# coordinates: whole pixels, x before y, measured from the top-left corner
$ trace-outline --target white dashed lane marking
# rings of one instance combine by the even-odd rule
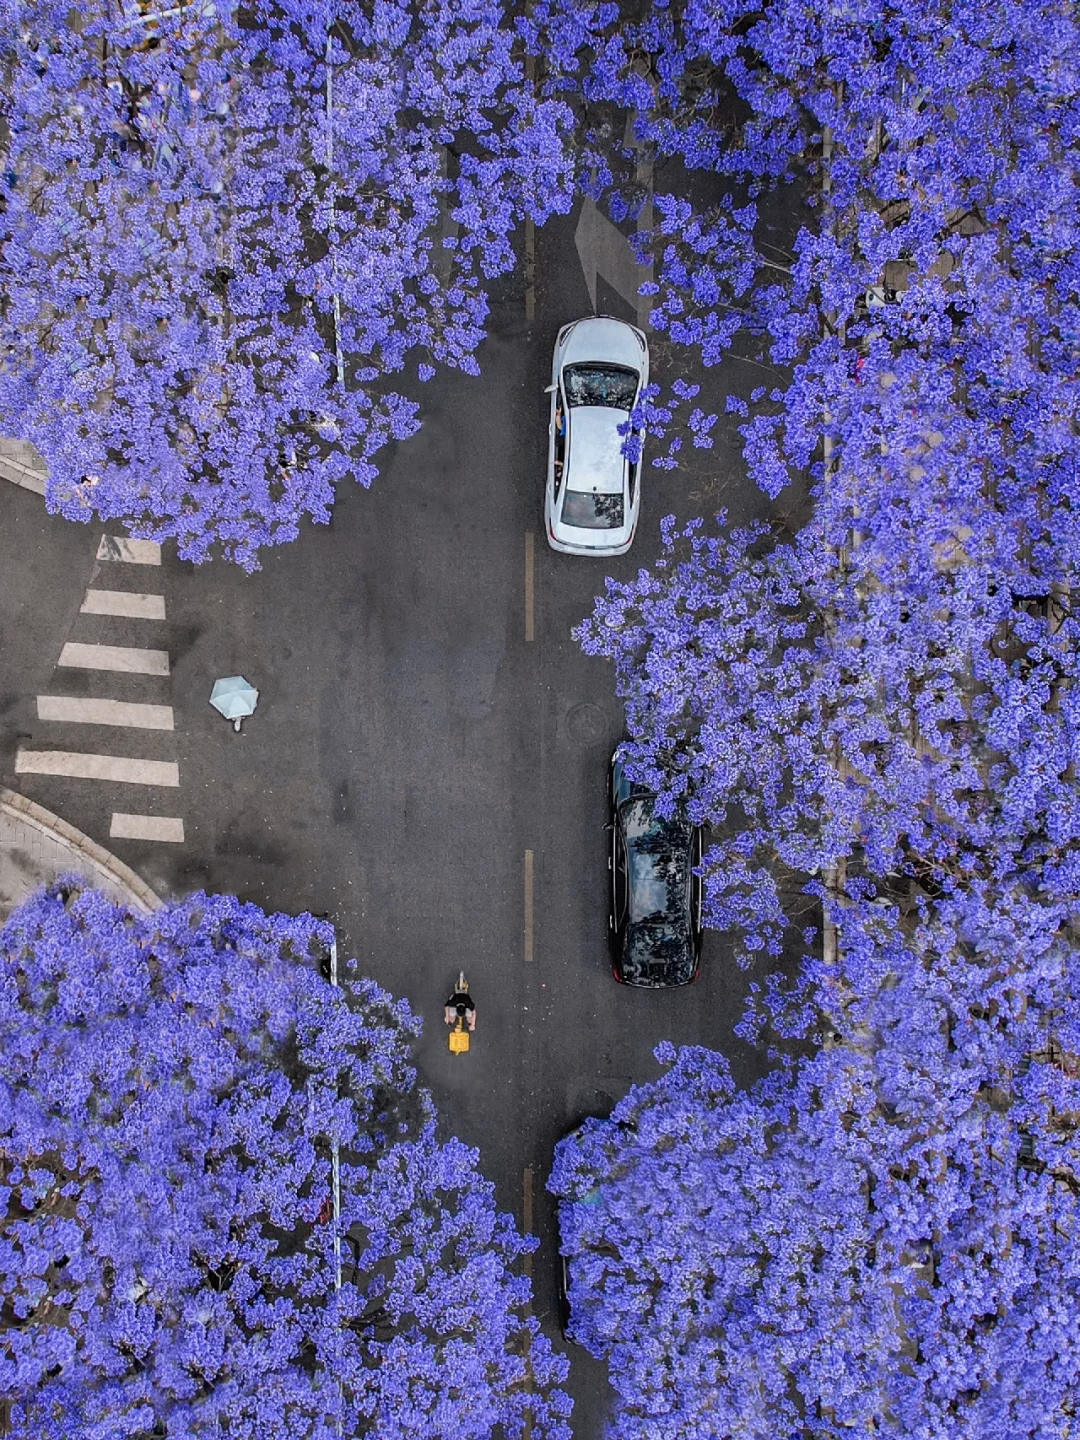
[[[68,642],[63,647],[58,662],[59,666],[96,670],[164,676],[169,675],[169,657],[166,651],[142,648]]]
[[[534,960],[534,853],[531,849],[524,852],[524,923],[523,927],[524,959],[527,964]]]
[[[173,787],[180,786],[177,762],[139,759],[109,755],[62,751],[31,751],[19,749],[16,756],[15,767],[16,774],[38,774],[146,785]]]
[[[527,531],[525,535],[524,609],[525,642],[533,642],[535,630],[535,532]]]
[[[81,609],[81,613],[159,620],[165,620],[165,606],[164,597],[160,595],[96,589],[88,589]]]
[[[178,843],[183,843],[184,837],[183,821],[177,818],[149,815],[114,812],[111,818],[110,837]]]
[[[86,698],[46,695],[37,697],[38,716],[41,720],[172,731],[174,727],[173,708],[166,705],[134,703],[101,698]]]

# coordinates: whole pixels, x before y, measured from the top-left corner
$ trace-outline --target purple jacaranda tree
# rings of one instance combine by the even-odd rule
[[[808,472],[819,522],[836,545],[851,545],[855,533],[889,550],[906,526],[949,544],[989,506],[1016,511],[1034,568],[1053,573],[1053,548],[1061,543],[1060,516],[1047,516],[1056,495],[1074,496],[1080,363],[1080,213],[1075,178],[1080,168],[1080,22],[1074,8],[1053,1],[991,7],[955,0],[889,7],[858,0],[685,0],[647,4],[632,22],[613,4],[539,0],[518,25],[544,62],[546,93],[576,105],[583,122],[588,181],[617,217],[641,213],[637,163],[643,153],[707,175],[708,208],[695,207],[690,190],[653,196],[653,227],[637,236],[641,253],[655,262],[653,326],[712,366],[735,342],[781,372],[771,388],[760,387],[742,430],[749,474],[771,497]],[[800,222],[787,250],[777,247],[758,211],[762,194],[779,189]],[[623,139],[628,118],[639,144],[632,157]],[[879,563],[874,543],[861,563]]]
[[[662,560],[631,583],[611,586],[581,634],[587,651],[614,658],[632,737],[626,756],[668,799],[687,798],[697,817],[720,827],[710,866],[712,922],[743,929],[748,948],[778,950],[786,915],[777,871],[825,872],[845,863],[935,889],[968,877],[1017,874],[1051,894],[1075,895],[1076,631],[1069,600],[1077,585],[1080,367],[1077,16],[1052,3],[993,11],[957,3],[879,11],[856,4],[656,4],[627,26],[610,5],[580,6],[572,25],[554,0],[531,8],[529,43],[546,48],[550,91],[596,108],[594,172],[624,207],[633,201],[624,169],[600,163],[624,113],[653,152],[719,176],[717,208],[700,215],[684,196],[656,195],[657,227],[640,241],[658,265],[656,326],[716,364],[736,334],[762,340],[761,359],[790,369],[790,382],[752,395],[758,414],[737,397],[749,474],[773,497],[800,471],[809,472],[813,522],[786,546],[706,528],[680,537],[667,525]],[[783,266],[769,250],[755,206],[763,190],[781,184],[806,215]]]
[[[1052,901],[1080,899],[1080,878],[1075,861],[1080,811],[1073,769],[1080,755],[1078,624],[1066,607],[1042,612],[1030,566],[998,564],[993,549],[980,554],[969,535],[963,555],[936,552],[932,537],[911,536],[910,583],[892,588],[843,576],[829,542],[811,525],[790,544],[775,544],[763,526],[715,534],[698,524],[681,533],[668,521],[662,559],[631,582],[611,582],[581,634],[587,652],[613,657],[631,738],[623,750],[637,772],[669,801],[686,800],[695,818],[716,826],[706,862],[708,922],[741,935],[747,951],[781,952],[784,926],[794,917],[781,901],[781,880],[827,871],[850,858],[882,888],[924,890],[1011,878]]]
[[[633,582],[610,586],[581,634],[587,650],[613,658],[629,718],[631,771],[718,828],[708,864],[712,923],[741,932],[745,951],[781,949],[783,871],[830,873],[815,889],[837,934],[830,966],[807,957],[794,985],[764,984],[745,1026],[838,1042],[740,1097],[716,1057],[688,1055],[670,1077],[564,1147],[553,1183],[566,1196],[577,1333],[609,1362],[621,1400],[619,1437],[754,1434],[1038,1435],[1064,1433],[1075,1405],[1073,1080],[1053,1057],[1075,1055],[1074,933],[1078,900],[1075,574],[1080,324],[1077,281],[1078,19],[1071,7],[814,3],[656,3],[628,27],[615,6],[553,4],[530,7],[553,93],[583,97],[595,111],[598,155],[632,109],[639,141],[708,175],[713,209],[697,213],[686,194],[654,196],[657,224],[638,244],[656,263],[654,326],[715,365],[735,340],[789,375],[728,408],[742,414],[747,470],[768,496],[808,476],[814,521],[785,546],[767,534],[667,527],[662,558]],[[786,251],[775,250],[757,209],[761,194],[780,185],[806,211]],[[637,202],[622,175],[595,173],[629,214]],[[907,890],[903,912],[882,902]]]
[[[814,977],[840,1026],[837,1042],[789,1064],[747,1091],[738,1091],[722,1056],[704,1049],[659,1047],[663,1078],[634,1088],[608,1119],[590,1119],[558,1149],[550,1187],[560,1198],[561,1243],[570,1260],[571,1333],[608,1367],[618,1399],[612,1440],[709,1440],[726,1434],[771,1440],[778,1436],[1030,1437],[1067,1434],[1080,1386],[1076,1232],[1080,1186],[1077,970],[1071,917],[1013,893],[974,890],[927,906],[911,926],[892,908],[858,900],[842,912],[843,963]]]
[[[419,402],[394,387],[394,377],[428,380],[440,363],[474,373],[487,313],[486,282],[513,266],[511,233],[526,211],[539,221],[570,204],[570,168],[560,136],[570,113],[559,101],[535,101],[498,0],[387,0],[372,7],[346,0],[260,0],[241,8],[222,0],[154,6],[147,0],[69,6],[53,0],[25,0],[5,48],[4,204],[0,221],[0,430],[33,440],[48,461],[48,503],[70,518],[114,518],[198,561],[219,552],[253,569],[260,548],[294,539],[301,520],[328,521],[336,485],[347,477],[370,484],[379,448],[416,431]]]
[[[437,1138],[431,1097],[418,1085],[408,1051],[420,1024],[407,1007],[349,968],[339,988],[319,973],[332,932],[310,916],[271,915],[229,897],[194,896],[149,916],[136,915],[67,880],[40,893],[13,914],[0,934],[0,1287],[0,1390],[11,1435],[30,1440],[130,1435],[280,1437],[374,1434],[394,1440],[534,1434],[566,1438],[569,1403],[557,1387],[566,1369],[528,1315],[529,1285],[515,1265],[530,1244],[494,1206],[492,1186],[477,1173],[475,1150]],[[335,1217],[333,1170],[338,1156],[340,1211]]]

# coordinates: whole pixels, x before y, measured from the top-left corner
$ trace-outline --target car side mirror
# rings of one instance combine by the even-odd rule
[[[550,394],[555,392],[558,388],[557,384],[551,384],[546,386],[544,390],[544,394]]]

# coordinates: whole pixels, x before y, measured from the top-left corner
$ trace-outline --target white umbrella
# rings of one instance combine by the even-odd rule
[[[215,681],[210,698],[211,705],[225,717],[233,722],[233,726],[236,731],[240,731],[242,719],[252,714],[256,708],[259,692],[243,677],[238,675],[219,679]]]

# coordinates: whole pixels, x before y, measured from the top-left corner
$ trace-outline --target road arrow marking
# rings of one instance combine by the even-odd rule
[[[652,306],[651,297],[638,295],[638,286],[652,279],[653,267],[638,264],[629,240],[608,217],[602,213],[591,198],[585,197],[575,232],[575,243],[594,313],[597,308],[597,280],[600,276],[635,310],[638,326],[648,329],[648,316]]]
[[[639,265],[629,240],[589,197],[584,200],[575,232],[575,243],[594,313],[597,308],[597,277],[602,277],[635,311],[639,328],[649,330],[648,317],[653,305],[652,297],[638,295],[640,285],[653,279],[653,265]],[[636,229],[650,230],[653,223],[653,168],[650,160],[638,160],[635,179],[646,188],[647,198],[639,217],[634,223]],[[628,146],[638,147],[633,131],[633,116],[627,119],[625,142]]]

